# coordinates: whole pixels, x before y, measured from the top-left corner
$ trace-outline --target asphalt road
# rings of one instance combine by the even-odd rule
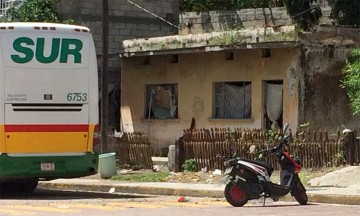
[[[314,204],[301,206],[296,203],[292,203],[280,202],[274,203],[269,200],[264,208],[262,205],[262,200],[252,202],[241,208],[234,208],[222,199],[198,198],[189,198],[188,202],[177,202],[178,197],[166,196],[146,196],[128,195],[112,193],[100,193],[78,192],[42,190],[37,190],[33,195],[24,197],[25,196],[3,197],[0,200],[0,216],[8,215],[39,216],[55,216],[72,215],[77,216],[81,215],[94,216],[124,215],[129,216],[138,216],[142,215],[151,216],[173,216],[202,215],[206,216],[231,215],[244,215],[248,216],[257,215],[272,215],[276,216],[281,215],[314,215],[318,216],[322,215],[326,216],[337,215],[358,215],[360,211],[360,206],[349,206]]]

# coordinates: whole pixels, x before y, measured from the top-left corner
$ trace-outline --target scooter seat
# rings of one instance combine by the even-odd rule
[[[271,175],[274,170],[274,169],[271,164],[268,163],[264,161],[251,160],[242,158],[240,159],[247,162],[253,163],[260,166],[264,167],[267,171],[269,175],[270,177]]]

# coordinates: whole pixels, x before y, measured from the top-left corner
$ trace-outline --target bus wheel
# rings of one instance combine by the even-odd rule
[[[38,179],[36,178],[30,178],[32,179],[27,179],[23,180],[21,188],[21,193],[23,193],[28,194],[34,192],[38,184]]]
[[[10,195],[19,193],[22,187],[22,185],[18,182],[3,182],[1,183],[0,184],[0,192],[4,195]]]

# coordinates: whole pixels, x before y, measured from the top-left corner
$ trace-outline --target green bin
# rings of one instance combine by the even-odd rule
[[[99,160],[98,171],[100,175],[101,178],[105,179],[110,178],[115,175],[117,175],[116,160],[115,155],[117,154],[113,152],[109,152],[111,153],[107,153],[101,154],[99,156]]]

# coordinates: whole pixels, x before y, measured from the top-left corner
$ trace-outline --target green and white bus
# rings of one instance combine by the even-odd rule
[[[93,38],[88,28],[80,26],[48,23],[0,23],[0,191],[31,192],[36,189],[39,180],[50,180],[58,178],[71,178],[91,175],[97,173],[98,155],[93,152],[93,147],[97,142],[99,113],[98,108],[98,81],[97,62]]]

